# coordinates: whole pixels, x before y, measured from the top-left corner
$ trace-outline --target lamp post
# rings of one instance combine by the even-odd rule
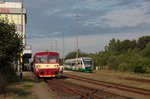
[[[55,42],[55,50],[57,53],[57,40],[59,39],[56,39]]]
[[[65,49],[65,40],[64,36],[65,28],[63,31],[63,67],[64,65],[64,61]]]
[[[76,57],[77,59],[79,55],[77,54],[79,54],[78,49],[78,45],[79,47],[78,42],[79,30],[79,15],[77,13],[76,19],[77,23],[77,27],[76,40],[76,48],[77,46],[76,53]]]

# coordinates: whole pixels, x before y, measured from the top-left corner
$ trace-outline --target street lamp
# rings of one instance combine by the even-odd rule
[[[56,49],[55,47],[56,53],[57,51],[57,40],[59,39],[54,40],[56,41],[55,44]]]
[[[79,15],[77,13],[76,19],[77,23],[77,27],[76,40],[76,47],[77,45],[76,53],[76,57],[77,59],[79,55],[77,54],[79,54],[78,49],[78,42],[79,30]]]
[[[65,28],[63,31],[63,67],[64,65],[64,56],[65,52],[64,54],[65,50],[64,52],[65,48],[65,43],[64,38],[65,40],[64,36]]]

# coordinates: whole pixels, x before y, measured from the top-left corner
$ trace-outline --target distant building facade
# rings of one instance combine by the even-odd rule
[[[13,23],[16,24],[16,30],[17,28],[16,32],[20,35],[19,36],[23,38],[23,45],[27,44],[26,43],[26,26],[27,20],[26,13],[26,9],[23,8],[23,4],[20,2],[4,2],[4,1],[2,2],[1,0],[0,5],[0,18],[3,18],[5,20],[7,19],[9,23]]]

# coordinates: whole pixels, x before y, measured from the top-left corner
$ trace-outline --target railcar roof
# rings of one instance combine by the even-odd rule
[[[80,58],[68,59],[64,61],[71,61],[73,60],[84,59],[82,60],[87,59],[93,59],[90,57],[78,57]]]
[[[35,56],[38,55],[36,56],[41,55],[59,55],[59,53],[57,52],[37,52],[37,54],[36,52],[34,56]]]

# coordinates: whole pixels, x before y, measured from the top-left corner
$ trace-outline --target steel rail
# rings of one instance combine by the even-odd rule
[[[118,84],[102,81],[101,81],[93,79],[86,78],[82,77],[69,74],[63,74],[63,76],[70,77],[71,78],[80,80],[95,84],[104,86],[113,88],[121,90],[123,90],[136,93],[150,96],[150,90],[146,89],[138,88],[125,85]]]

